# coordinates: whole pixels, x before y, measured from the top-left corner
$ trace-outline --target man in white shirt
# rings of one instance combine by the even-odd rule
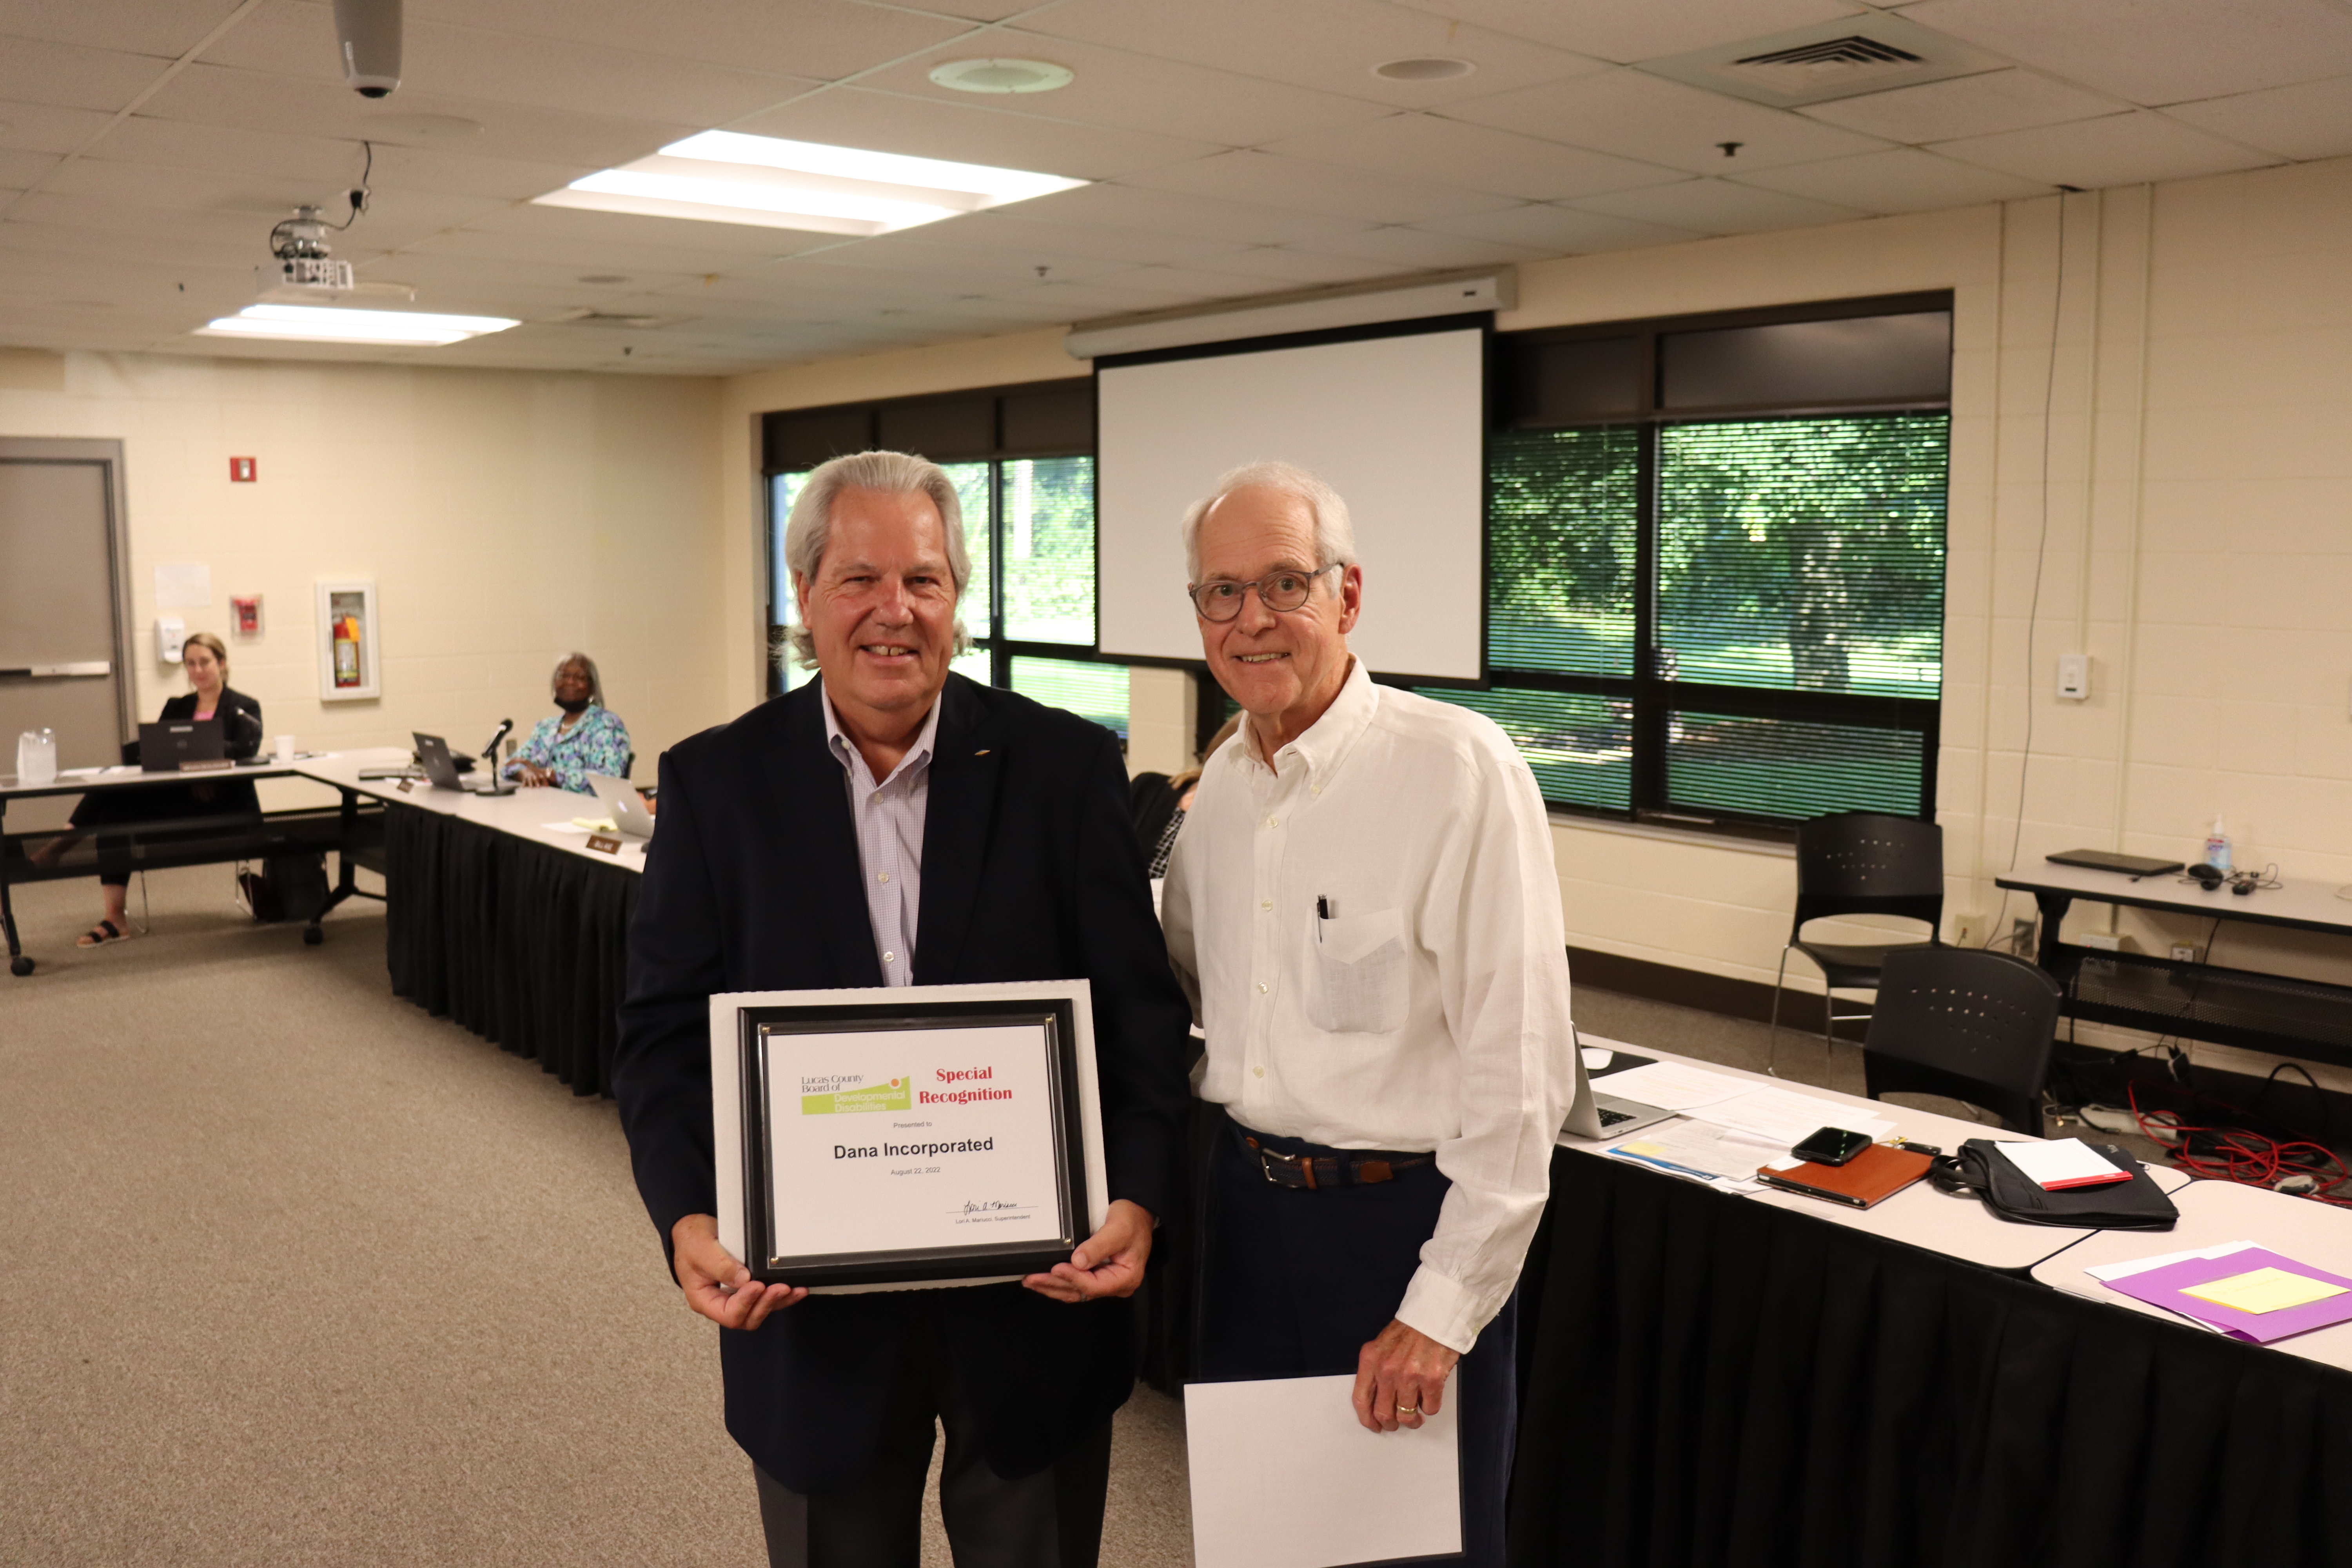
[[[1501,1564],[1503,1499],[1515,1426],[1515,1286],[1548,1192],[1549,1155],[1573,1089],[1572,1037],[1561,913],[1544,808],[1535,780],[1507,737],[1484,716],[1371,682],[1346,643],[1363,605],[1346,504],[1318,479],[1286,464],[1255,464],[1230,473],[1183,521],[1191,589],[1210,669],[1247,714],[1241,739],[1211,760],[1169,868],[1162,914],[1171,957],[1204,1025],[1208,1049],[1202,1095],[1228,1111],[1205,1177],[1198,1374],[1211,1380],[1354,1373],[1357,1418],[1377,1431],[1413,1428],[1458,1394],[1466,1561]]]

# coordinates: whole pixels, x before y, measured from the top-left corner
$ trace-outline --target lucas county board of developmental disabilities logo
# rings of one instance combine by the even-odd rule
[[[864,1075],[851,1074],[801,1079],[803,1115],[906,1110],[912,1109],[910,1080],[903,1075],[867,1086]]]

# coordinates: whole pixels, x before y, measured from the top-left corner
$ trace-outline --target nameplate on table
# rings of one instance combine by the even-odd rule
[[[218,759],[200,760],[190,759],[181,761],[178,765],[182,773],[193,773],[222,771],[231,770],[235,764],[230,759]]]
[[[414,793],[415,780],[404,778],[398,782],[395,787],[398,793],[406,794]]]
[[[593,851],[616,856],[622,847],[622,840],[618,836],[597,833],[592,833],[587,839],[585,847]]]
[[[722,1241],[762,1279],[824,1289],[908,1287],[1021,1277],[1063,1263],[1107,1215],[1088,990],[1083,982],[727,994],[711,998],[714,1112]]]

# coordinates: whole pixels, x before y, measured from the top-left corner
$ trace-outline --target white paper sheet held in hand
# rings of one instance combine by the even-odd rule
[[[1461,1552],[1458,1433],[1452,1388],[1440,1411],[1419,1429],[1381,1435],[1359,1425],[1351,1403],[1353,1377],[1337,1376],[1190,1384],[1185,1392],[1195,1563],[1202,1568],[1313,1568],[1454,1553]]]

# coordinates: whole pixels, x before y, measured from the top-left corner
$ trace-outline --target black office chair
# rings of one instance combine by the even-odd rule
[[[1938,825],[1891,815],[1856,812],[1825,816],[1798,825],[1797,895],[1793,921],[1776,978],[1768,1048],[1777,1041],[1778,1019],[1790,952],[1801,952],[1822,970],[1825,979],[1823,1036],[1825,1052],[1832,1045],[1834,1023],[1867,1018],[1870,1013],[1835,1014],[1836,991],[1873,989],[1890,953],[1937,944],[1943,898],[1942,835]],[[1803,928],[1816,919],[1855,914],[1884,914],[1921,921],[1929,928],[1924,940],[1867,944],[1825,943],[1806,940]]]
[[[1866,1093],[1874,1100],[1892,1090],[1948,1096],[1992,1111],[2010,1131],[2042,1136],[2041,1094],[2050,1065],[2063,989],[2050,974],[2024,960],[1986,950],[1925,946],[1887,955],[1880,977],[1876,1002],[1864,1047]]]

